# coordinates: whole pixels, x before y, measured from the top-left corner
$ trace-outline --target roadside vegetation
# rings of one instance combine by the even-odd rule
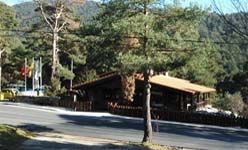
[[[173,76],[189,80],[192,82],[216,88],[217,90],[216,98],[213,102],[213,106],[237,114],[247,116],[248,104],[248,92],[247,83],[248,79],[247,42],[248,35],[247,28],[248,17],[240,10],[236,13],[228,14],[212,12],[197,5],[183,6],[180,0],[176,0],[171,4],[165,4],[166,0],[115,0],[103,1],[103,3],[81,0],[35,0],[17,5],[10,7],[0,1],[0,29],[2,34],[0,38],[0,50],[5,50],[1,60],[2,74],[1,81],[4,88],[11,83],[23,84],[27,82],[28,89],[34,81],[34,75],[27,75],[26,68],[38,78],[42,76],[42,82],[45,87],[45,95],[50,96],[60,95],[77,83],[86,82],[98,78],[97,74],[115,71],[121,72],[126,79],[126,85],[134,85],[133,75],[137,72],[144,74],[144,113],[145,131],[144,142],[152,141],[151,118],[150,108],[151,86],[149,82],[149,75],[169,71]],[[124,99],[131,101],[134,93],[134,86],[123,87]],[[41,68],[42,72],[33,70],[35,66],[33,60],[42,58],[43,63]],[[237,0],[231,0],[237,9],[246,7]],[[20,69],[24,67],[24,79]]]
[[[7,125],[0,125],[0,149],[3,150],[9,150],[13,149],[13,150],[20,146],[20,144],[31,137],[32,135],[31,133],[15,127]]]
[[[120,145],[112,145],[104,147],[103,145],[102,149],[115,149],[119,150],[120,149],[141,150],[177,150],[181,149],[177,147],[164,146],[156,144],[146,143],[137,143],[132,142],[128,143],[124,143]]]
[[[136,143],[138,145],[142,148],[140,149],[151,150],[177,150],[181,148],[174,147],[164,146],[156,144],[146,143],[142,143],[141,145]]]

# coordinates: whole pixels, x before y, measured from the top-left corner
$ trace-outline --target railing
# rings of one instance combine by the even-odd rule
[[[207,105],[208,103],[209,105],[209,101],[207,100],[203,101],[202,101],[196,104],[197,106],[197,108],[203,107]]]
[[[181,112],[165,110],[153,109],[151,110],[152,118],[155,119],[183,122],[192,123],[204,124],[222,126],[232,126],[232,127],[236,126],[244,128],[248,128],[248,119],[246,119],[242,117],[228,116],[212,114],[202,114],[190,112]],[[123,106],[112,103],[109,103],[108,106],[109,112],[114,114],[130,116],[135,117],[142,117],[142,107]]]
[[[77,101],[75,102],[71,100],[59,100],[59,104],[57,104],[61,107],[70,108],[75,110],[76,111],[91,111],[95,110],[93,108],[93,102],[91,101]]]

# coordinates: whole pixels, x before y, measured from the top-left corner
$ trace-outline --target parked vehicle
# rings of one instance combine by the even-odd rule
[[[32,89],[28,89],[26,92],[25,90],[19,91],[17,95],[20,96],[44,96],[44,88],[40,88],[39,90],[38,88],[33,90]]]
[[[33,97],[38,96],[44,96],[44,88],[43,86],[39,88],[33,89],[35,90],[28,88],[25,90],[25,86],[20,84],[10,84],[6,86],[7,88],[5,89],[8,89],[12,91],[13,91],[15,96],[35,96]]]
[[[12,89],[18,92],[20,91],[24,91],[25,90],[25,86],[24,85],[14,84],[9,84],[8,86],[7,84],[7,89]]]
[[[11,89],[3,89],[0,93],[0,95],[3,95],[3,98],[9,100],[14,100],[14,99],[16,95],[16,91],[15,91]]]

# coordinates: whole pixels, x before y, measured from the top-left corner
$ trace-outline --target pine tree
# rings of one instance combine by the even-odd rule
[[[4,49],[5,50],[0,60],[2,65],[2,83],[5,84],[12,82],[17,82],[21,79],[20,76],[20,70],[21,66],[23,60],[24,63],[24,61],[23,57],[25,57],[26,52],[24,49],[23,45],[20,40],[15,34],[12,30],[17,28],[18,27],[18,23],[16,19],[16,15],[15,10],[11,7],[6,5],[1,2],[0,3],[0,28],[1,32],[0,39],[0,50]],[[21,56],[18,54],[22,54]]]
[[[175,70],[178,75],[176,69],[184,67],[190,60],[190,56],[195,55],[203,57],[208,61],[209,52],[199,52],[206,44],[197,44],[189,42],[183,39],[190,39],[199,40],[200,36],[199,37],[198,27],[202,17],[206,13],[199,8],[195,6],[188,8],[182,8],[177,5],[164,5],[163,1],[159,0],[111,0],[104,3],[103,4],[102,10],[91,25],[85,28],[84,33],[91,44],[87,45],[89,49],[97,52],[101,49],[101,58],[98,58],[99,64],[105,64],[109,69],[118,70],[127,76],[136,73],[143,73],[144,82],[143,103],[144,133],[143,142],[152,142],[151,114],[150,109],[151,86],[149,79],[154,72],[166,71],[169,69]],[[202,68],[204,68],[201,73],[207,73],[211,66],[207,65],[203,62],[199,64],[195,63],[196,59],[191,63],[197,68],[196,64]],[[185,67],[190,72],[184,72],[181,76],[192,73],[189,67]],[[211,51],[211,42],[205,42],[210,44],[204,51],[209,48]],[[128,80],[124,85],[128,84],[131,85]],[[94,53],[89,53],[91,58]],[[128,90],[131,92],[134,90],[130,89]],[[125,94],[129,97],[131,95]],[[131,100],[132,98],[127,98]]]

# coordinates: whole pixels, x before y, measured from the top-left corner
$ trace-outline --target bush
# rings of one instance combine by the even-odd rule
[[[87,70],[84,72],[80,74],[76,77],[76,81],[77,80],[80,82],[85,83],[83,82],[88,82],[98,79],[97,72],[96,71],[92,69],[93,70]]]
[[[61,88],[61,83],[59,79],[55,78],[53,80],[52,78],[51,85],[52,86],[47,86],[45,89],[45,95],[50,96],[54,96],[61,95],[61,94],[66,92],[66,90],[63,86],[63,88]]]
[[[241,95],[240,92],[238,92],[233,94],[227,93],[226,92],[224,96],[217,96],[216,100],[213,103],[214,107],[216,107],[220,109],[227,110],[231,111],[231,112],[239,114],[243,114],[244,107],[245,105],[244,103]]]

